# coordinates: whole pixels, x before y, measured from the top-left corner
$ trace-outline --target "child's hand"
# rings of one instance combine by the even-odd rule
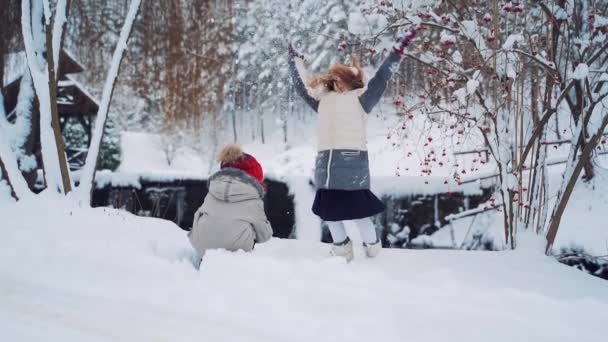
[[[408,32],[405,35],[400,41],[394,48],[395,52],[400,55],[403,55],[406,47],[408,46],[415,37],[416,35],[416,29],[413,29]]]
[[[290,59],[292,59],[296,57],[301,58],[303,59],[303,55],[299,54],[293,47],[291,43],[290,43],[288,47],[288,54]]]

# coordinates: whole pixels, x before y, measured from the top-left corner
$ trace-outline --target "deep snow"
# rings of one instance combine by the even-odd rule
[[[329,247],[321,243],[278,239],[257,246],[253,253],[209,252],[200,273],[191,266],[192,251],[183,231],[169,222],[150,218],[139,218],[118,210],[82,208],[47,193],[15,204],[0,204],[3,237],[0,241],[0,335],[3,341],[265,341],[509,341],[603,341],[604,325],[608,318],[608,283],[563,265],[542,255],[542,244],[525,235],[519,250],[512,252],[479,252],[415,250],[384,250],[377,259],[367,261],[357,249],[357,258],[350,264],[328,255]]]

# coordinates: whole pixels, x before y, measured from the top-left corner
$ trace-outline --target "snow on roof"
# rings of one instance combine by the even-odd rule
[[[56,83],[58,83],[58,87],[64,87],[75,86],[75,82],[72,80],[60,80]]]
[[[25,50],[20,52],[10,53],[5,56],[4,73],[4,79],[2,80],[4,85],[7,85],[11,83],[20,78],[27,67],[27,62]],[[69,58],[71,63],[82,70],[86,69],[73,55],[72,53],[65,49],[62,49],[62,54]]]
[[[76,87],[99,107],[100,105],[99,100],[92,95],[81,83],[76,80],[70,75],[66,75],[64,76],[68,79],[66,80],[62,80],[58,82],[58,86],[74,86]]]

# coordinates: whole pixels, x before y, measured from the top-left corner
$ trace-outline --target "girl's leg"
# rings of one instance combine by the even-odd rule
[[[358,219],[354,221],[359,229],[362,240],[366,245],[376,244],[378,241],[378,239],[376,231],[375,226],[372,220],[368,217],[369,218]]]
[[[329,228],[334,244],[340,244],[346,241],[348,237],[343,223],[342,221],[328,221],[326,222]]]
[[[339,221],[334,222],[329,220],[327,223],[331,233],[334,242],[332,246],[332,250],[331,255],[344,257],[348,263],[353,259],[354,255],[353,246],[351,241],[348,237],[343,222]]]

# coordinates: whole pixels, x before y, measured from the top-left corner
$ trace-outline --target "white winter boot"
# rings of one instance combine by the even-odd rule
[[[351,240],[348,237],[345,241],[339,244],[333,244],[331,254],[335,256],[344,257],[348,263],[349,262],[352,261],[354,257],[353,245]]]
[[[372,258],[376,257],[380,252],[382,248],[382,246],[381,241],[378,240],[377,242],[373,244],[369,244],[363,243],[363,245],[367,257]]]

